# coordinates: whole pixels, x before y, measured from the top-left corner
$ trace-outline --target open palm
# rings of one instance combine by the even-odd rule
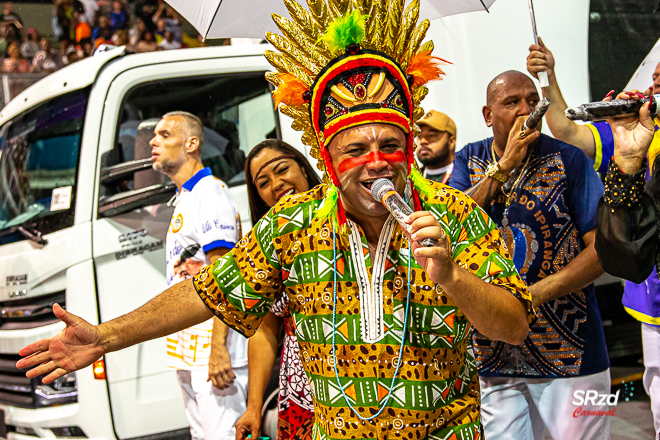
[[[18,353],[25,357],[17,362],[17,368],[22,369],[37,366],[27,371],[26,376],[30,378],[49,373],[42,381],[47,384],[66,374],[88,366],[105,354],[101,341],[101,335],[98,328],[79,317],[63,310],[59,305],[55,304],[52,309],[56,316],[66,324],[66,328],[51,338],[41,340],[22,348]]]

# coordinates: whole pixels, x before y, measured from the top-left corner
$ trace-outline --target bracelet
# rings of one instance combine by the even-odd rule
[[[603,201],[612,207],[626,206],[633,207],[638,205],[645,185],[645,171],[647,167],[647,158],[644,159],[641,169],[633,175],[624,173],[612,158],[609,165],[607,174],[605,178],[605,190],[603,196]]]

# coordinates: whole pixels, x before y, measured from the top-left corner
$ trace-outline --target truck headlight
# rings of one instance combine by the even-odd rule
[[[75,373],[69,373],[57,379],[50,384],[39,384],[35,389],[37,407],[41,407],[57,405],[68,403],[73,403],[77,401],[78,392],[77,390]]]

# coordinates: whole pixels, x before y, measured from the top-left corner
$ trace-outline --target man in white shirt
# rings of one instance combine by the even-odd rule
[[[421,133],[415,139],[417,146],[416,151],[417,159],[423,165],[422,174],[427,179],[445,184],[448,182],[453,170],[453,163],[455,155],[456,135],[456,126],[453,120],[443,113],[433,110],[429,110],[417,123],[421,129]]]
[[[174,211],[166,240],[166,274],[168,287],[196,275],[202,267],[212,263],[230,250],[241,239],[239,213],[226,185],[212,175],[209,168],[204,168],[201,162],[201,150],[204,140],[202,122],[195,116],[186,112],[171,112],[164,115],[154,130],[155,136],[151,141],[153,169],[167,175],[177,186]],[[235,436],[234,424],[246,408],[247,372],[247,340],[216,318],[207,321],[167,337],[168,366],[177,370],[193,440],[233,440]]]

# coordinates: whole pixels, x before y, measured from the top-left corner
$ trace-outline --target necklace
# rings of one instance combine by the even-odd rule
[[[504,183],[500,188],[502,192],[506,198],[505,206],[508,208],[511,204],[511,198],[517,186],[521,180],[524,174],[532,156],[532,151],[527,156],[527,158],[519,174],[508,193],[504,189]],[[491,150],[492,160],[494,164],[496,161],[496,156],[494,148],[494,142],[491,143]]]
[[[333,242],[334,274],[333,278],[334,284],[333,308],[332,315],[333,332],[332,333],[332,345],[333,367],[338,387],[341,391],[344,401],[353,412],[361,419],[365,421],[373,420],[381,414],[387,406],[391,397],[401,364],[401,360],[405,341],[410,301],[411,281],[411,262],[413,257],[409,243],[408,270],[408,289],[405,312],[404,322],[397,362],[388,393],[383,405],[374,416],[366,417],[362,416],[353,406],[349,401],[340,380],[337,366],[336,349],[336,327],[337,289],[337,270],[336,266],[337,258],[336,237],[334,220],[332,221],[333,227]]]

